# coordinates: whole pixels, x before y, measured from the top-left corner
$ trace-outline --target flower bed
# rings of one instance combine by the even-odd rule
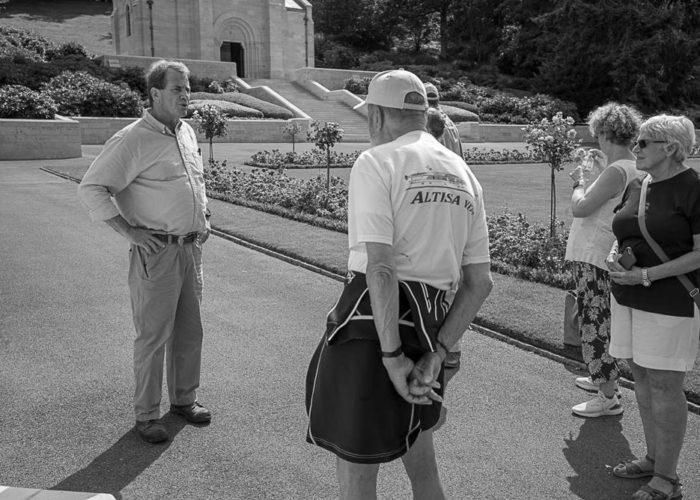
[[[246,165],[269,169],[302,168],[321,168],[326,167],[326,159],[324,154],[317,149],[300,153],[294,152],[283,153],[276,149],[269,151],[265,150],[252,155],[250,160],[245,162]],[[517,150],[499,150],[491,149],[486,151],[476,147],[464,150],[464,159],[469,164],[532,163],[541,161],[531,153]],[[351,153],[345,153],[331,152],[331,168],[351,168],[361,151],[357,150]]]
[[[306,181],[286,176],[283,169],[273,170],[261,169],[247,173],[238,168],[227,166],[226,162],[212,161],[204,171],[209,195],[227,201],[267,211],[279,215],[340,232],[347,232],[347,186],[342,178],[331,176],[330,192],[325,191],[325,176],[320,176]],[[566,237],[562,222],[558,221],[558,234],[551,239],[548,234],[549,228],[541,224],[528,222],[524,215],[506,212],[497,216],[491,216],[487,219],[490,237],[492,268],[496,272],[564,289],[573,288],[573,279],[564,260]]]

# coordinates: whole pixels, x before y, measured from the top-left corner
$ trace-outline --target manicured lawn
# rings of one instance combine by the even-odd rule
[[[106,2],[91,0],[11,0],[0,14],[0,25],[7,25],[36,32],[49,39],[58,42],[65,42],[74,41],[79,43],[91,52],[97,55],[111,55],[116,53],[112,41],[112,27],[110,17],[112,9],[112,2]],[[56,7],[60,2],[60,8]]]

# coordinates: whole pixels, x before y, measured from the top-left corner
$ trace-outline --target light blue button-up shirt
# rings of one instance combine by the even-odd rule
[[[130,225],[177,235],[205,231],[207,202],[203,172],[203,166],[195,133],[187,123],[180,121],[173,133],[146,110],[140,119],[122,129],[106,142],[104,148],[88,169],[78,189],[79,198],[87,208],[92,221],[106,221],[120,214]]]

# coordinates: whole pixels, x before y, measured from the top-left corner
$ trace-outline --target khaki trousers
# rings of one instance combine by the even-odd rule
[[[130,252],[129,284],[136,335],[134,343],[134,363],[135,385],[134,407],[137,422],[159,418],[163,372],[163,360],[167,356],[167,381],[170,404],[185,405],[196,401],[196,389],[199,388],[203,331],[200,312],[203,278],[200,242],[184,244],[168,244],[157,253],[149,255],[140,247],[132,245]]]

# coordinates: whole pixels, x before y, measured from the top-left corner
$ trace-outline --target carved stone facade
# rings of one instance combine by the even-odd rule
[[[112,24],[116,54],[142,56],[236,62],[238,76],[248,78],[283,78],[294,70],[303,67],[314,67],[314,49],[312,7],[308,0],[113,0]]]

